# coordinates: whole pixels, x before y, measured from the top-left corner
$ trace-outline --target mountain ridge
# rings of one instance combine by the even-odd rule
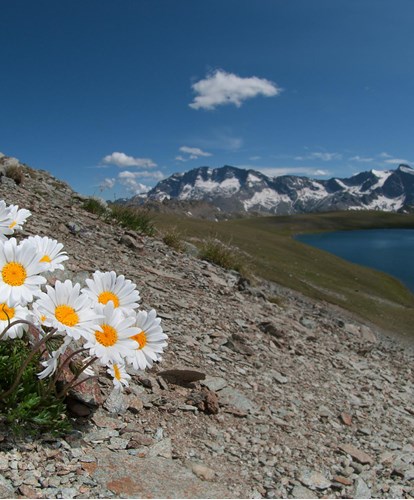
[[[141,204],[148,200],[162,201],[168,200],[192,201],[197,200],[210,203],[226,213],[245,213],[254,212],[277,215],[344,210],[361,210],[412,211],[414,204],[414,169],[402,163],[397,169],[384,171],[374,169],[356,174],[348,178],[333,177],[326,180],[315,179],[303,176],[286,175],[275,177],[271,177],[252,169],[247,170],[227,165],[217,168],[203,166],[181,173],[176,173],[161,181],[145,195],[136,195],[125,202],[129,204]]]

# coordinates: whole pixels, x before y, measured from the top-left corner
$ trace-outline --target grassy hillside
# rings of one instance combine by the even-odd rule
[[[405,215],[376,212],[342,212],[338,213],[312,214],[289,216],[265,217],[214,222],[170,215],[157,215],[156,226],[162,230],[167,230],[174,226],[187,240],[196,242],[211,237],[217,238],[224,242],[238,247],[250,256],[248,260],[253,272],[258,275],[304,293],[311,297],[324,300],[339,305],[390,332],[394,332],[405,337],[414,336],[413,328],[414,320],[414,295],[396,279],[384,273],[350,263],[331,254],[296,241],[293,237],[297,233],[326,231],[377,228],[414,228],[414,214]]]

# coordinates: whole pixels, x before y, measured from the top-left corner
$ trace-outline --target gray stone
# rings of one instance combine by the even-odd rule
[[[109,396],[105,401],[103,406],[109,413],[118,414],[123,414],[127,411],[128,407],[128,402],[123,392],[115,388],[114,387]]]
[[[166,438],[156,443],[149,448],[148,457],[150,458],[154,458],[158,456],[165,458],[172,458],[172,443],[170,438]]]
[[[2,499],[13,498],[17,498],[15,491],[11,483],[11,482],[6,479],[1,475],[0,476],[0,498]]]
[[[80,233],[82,229],[78,223],[71,221],[70,222],[66,224],[66,226],[72,234],[76,235]]]
[[[206,481],[211,481],[214,479],[215,475],[215,471],[208,467],[202,464],[198,463],[191,463],[190,467],[193,473],[199,478]]]
[[[0,471],[7,471],[9,468],[9,461],[7,457],[2,454],[0,456]]]
[[[295,485],[291,493],[292,497],[298,499],[304,499],[306,498],[315,499],[319,497],[311,490],[305,487],[300,485]]]
[[[90,476],[103,488],[110,490],[117,498],[233,498],[232,492],[222,485],[217,483],[204,481],[195,476],[192,471],[173,460],[160,457],[150,458],[138,458],[123,451],[118,451],[114,461],[114,454],[102,447],[94,449],[97,459],[97,466]],[[131,471],[139,471],[139,474],[131,474]]]
[[[62,488],[61,491],[62,498],[69,498],[71,499],[75,497],[78,493],[77,489],[72,487],[68,487],[66,488]]]
[[[358,477],[355,482],[354,489],[354,498],[369,499],[371,498],[371,491],[370,489],[364,480],[360,477]]]
[[[217,392],[227,386],[227,382],[224,378],[220,377],[214,377],[207,375],[205,379],[206,380],[201,381],[201,385],[202,385],[208,388],[209,390]]]
[[[300,322],[304,327],[309,329],[313,329],[317,326],[315,321],[307,318],[302,318],[301,317]]]
[[[312,489],[318,489],[323,490],[328,488],[331,486],[331,482],[319,472],[315,471],[307,470],[303,470],[299,477],[300,482],[306,486]]]
[[[243,394],[236,390],[229,387],[226,387],[219,392],[219,403],[222,405],[232,406],[233,407],[240,411],[245,412],[253,411],[255,407],[254,403]]]
[[[404,497],[404,490],[402,486],[400,485],[395,485],[395,484],[391,486],[389,491],[387,497],[390,498],[400,499]]]
[[[288,382],[288,378],[281,374],[280,372],[276,371],[273,370],[271,373],[272,378],[279,384],[285,384]]]
[[[113,437],[118,437],[120,433],[116,430],[111,429],[107,428],[103,428],[98,430],[89,432],[84,437],[85,441],[94,442],[96,442],[108,440]],[[84,457],[82,457],[82,461],[84,461]]]

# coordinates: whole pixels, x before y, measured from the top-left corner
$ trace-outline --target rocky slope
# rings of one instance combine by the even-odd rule
[[[127,202],[133,204],[140,204],[148,200],[163,200],[168,199],[184,201],[199,200],[210,203],[227,213],[255,212],[277,214],[287,214],[344,210],[376,210],[393,211],[410,210],[414,205],[414,170],[406,165],[400,165],[398,169],[386,171],[374,170],[360,173],[349,178],[335,178],[324,180],[288,175],[271,178],[255,170],[246,170],[228,166],[213,169],[206,167],[197,168],[183,173],[177,173],[159,182],[146,196],[138,195]]]
[[[176,253],[156,239],[141,236],[105,222],[83,210],[81,199],[66,185],[45,172],[25,169],[24,183],[18,186],[8,178],[1,177],[0,197],[33,211],[23,234],[49,235],[63,242],[70,257],[63,275],[81,282],[96,269],[117,271],[138,284],[145,308],[156,307],[170,340],[163,362],[148,372],[134,375],[129,392],[121,398],[111,391],[111,381],[101,377],[98,394],[89,394],[90,402],[102,401],[90,414],[76,419],[76,430],[64,439],[14,440],[5,433],[0,436],[0,497],[55,498],[126,498],[130,497],[209,498],[345,498],[414,498],[414,415],[413,352],[328,304],[316,302],[266,281],[252,287],[237,275],[186,255]],[[72,412],[87,413],[84,405],[74,406]]]

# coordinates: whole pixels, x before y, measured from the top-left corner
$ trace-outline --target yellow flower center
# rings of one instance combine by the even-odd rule
[[[98,302],[105,305],[106,304],[110,301],[112,301],[114,305],[115,308],[119,307],[119,300],[117,296],[113,293],[109,291],[105,291],[101,293],[100,293],[98,297]]]
[[[79,318],[77,314],[74,309],[70,306],[66,305],[60,305],[55,308],[55,316],[58,321],[66,326],[72,327],[78,324]]]
[[[15,313],[15,309],[11,307],[7,306],[7,304],[3,303],[1,304],[0,305],[0,320],[4,321],[8,321],[12,319],[14,317]]]
[[[47,317],[45,315],[41,315],[40,320],[41,323],[44,323],[46,321]]]
[[[10,229],[12,229],[16,226],[17,222],[15,221],[13,221],[9,226]]]
[[[100,325],[103,331],[95,331],[95,336],[97,341],[102,345],[106,347],[114,346],[113,345],[117,343],[118,337],[116,329],[111,326],[106,324],[101,324],[103,325]]]
[[[51,261],[50,257],[49,256],[45,254],[40,260],[39,262],[43,262],[50,263]]]
[[[26,271],[24,267],[21,263],[12,261],[8,263],[3,267],[2,271],[2,275],[3,281],[7,284],[11,286],[19,286],[23,285],[26,279],[27,275]]]
[[[117,380],[121,380],[121,373],[117,364],[113,364],[114,371],[114,375]]]
[[[136,349],[140,349],[144,348],[147,342],[146,332],[142,331],[140,333],[133,336],[131,338],[136,341],[139,345],[140,346]]]

